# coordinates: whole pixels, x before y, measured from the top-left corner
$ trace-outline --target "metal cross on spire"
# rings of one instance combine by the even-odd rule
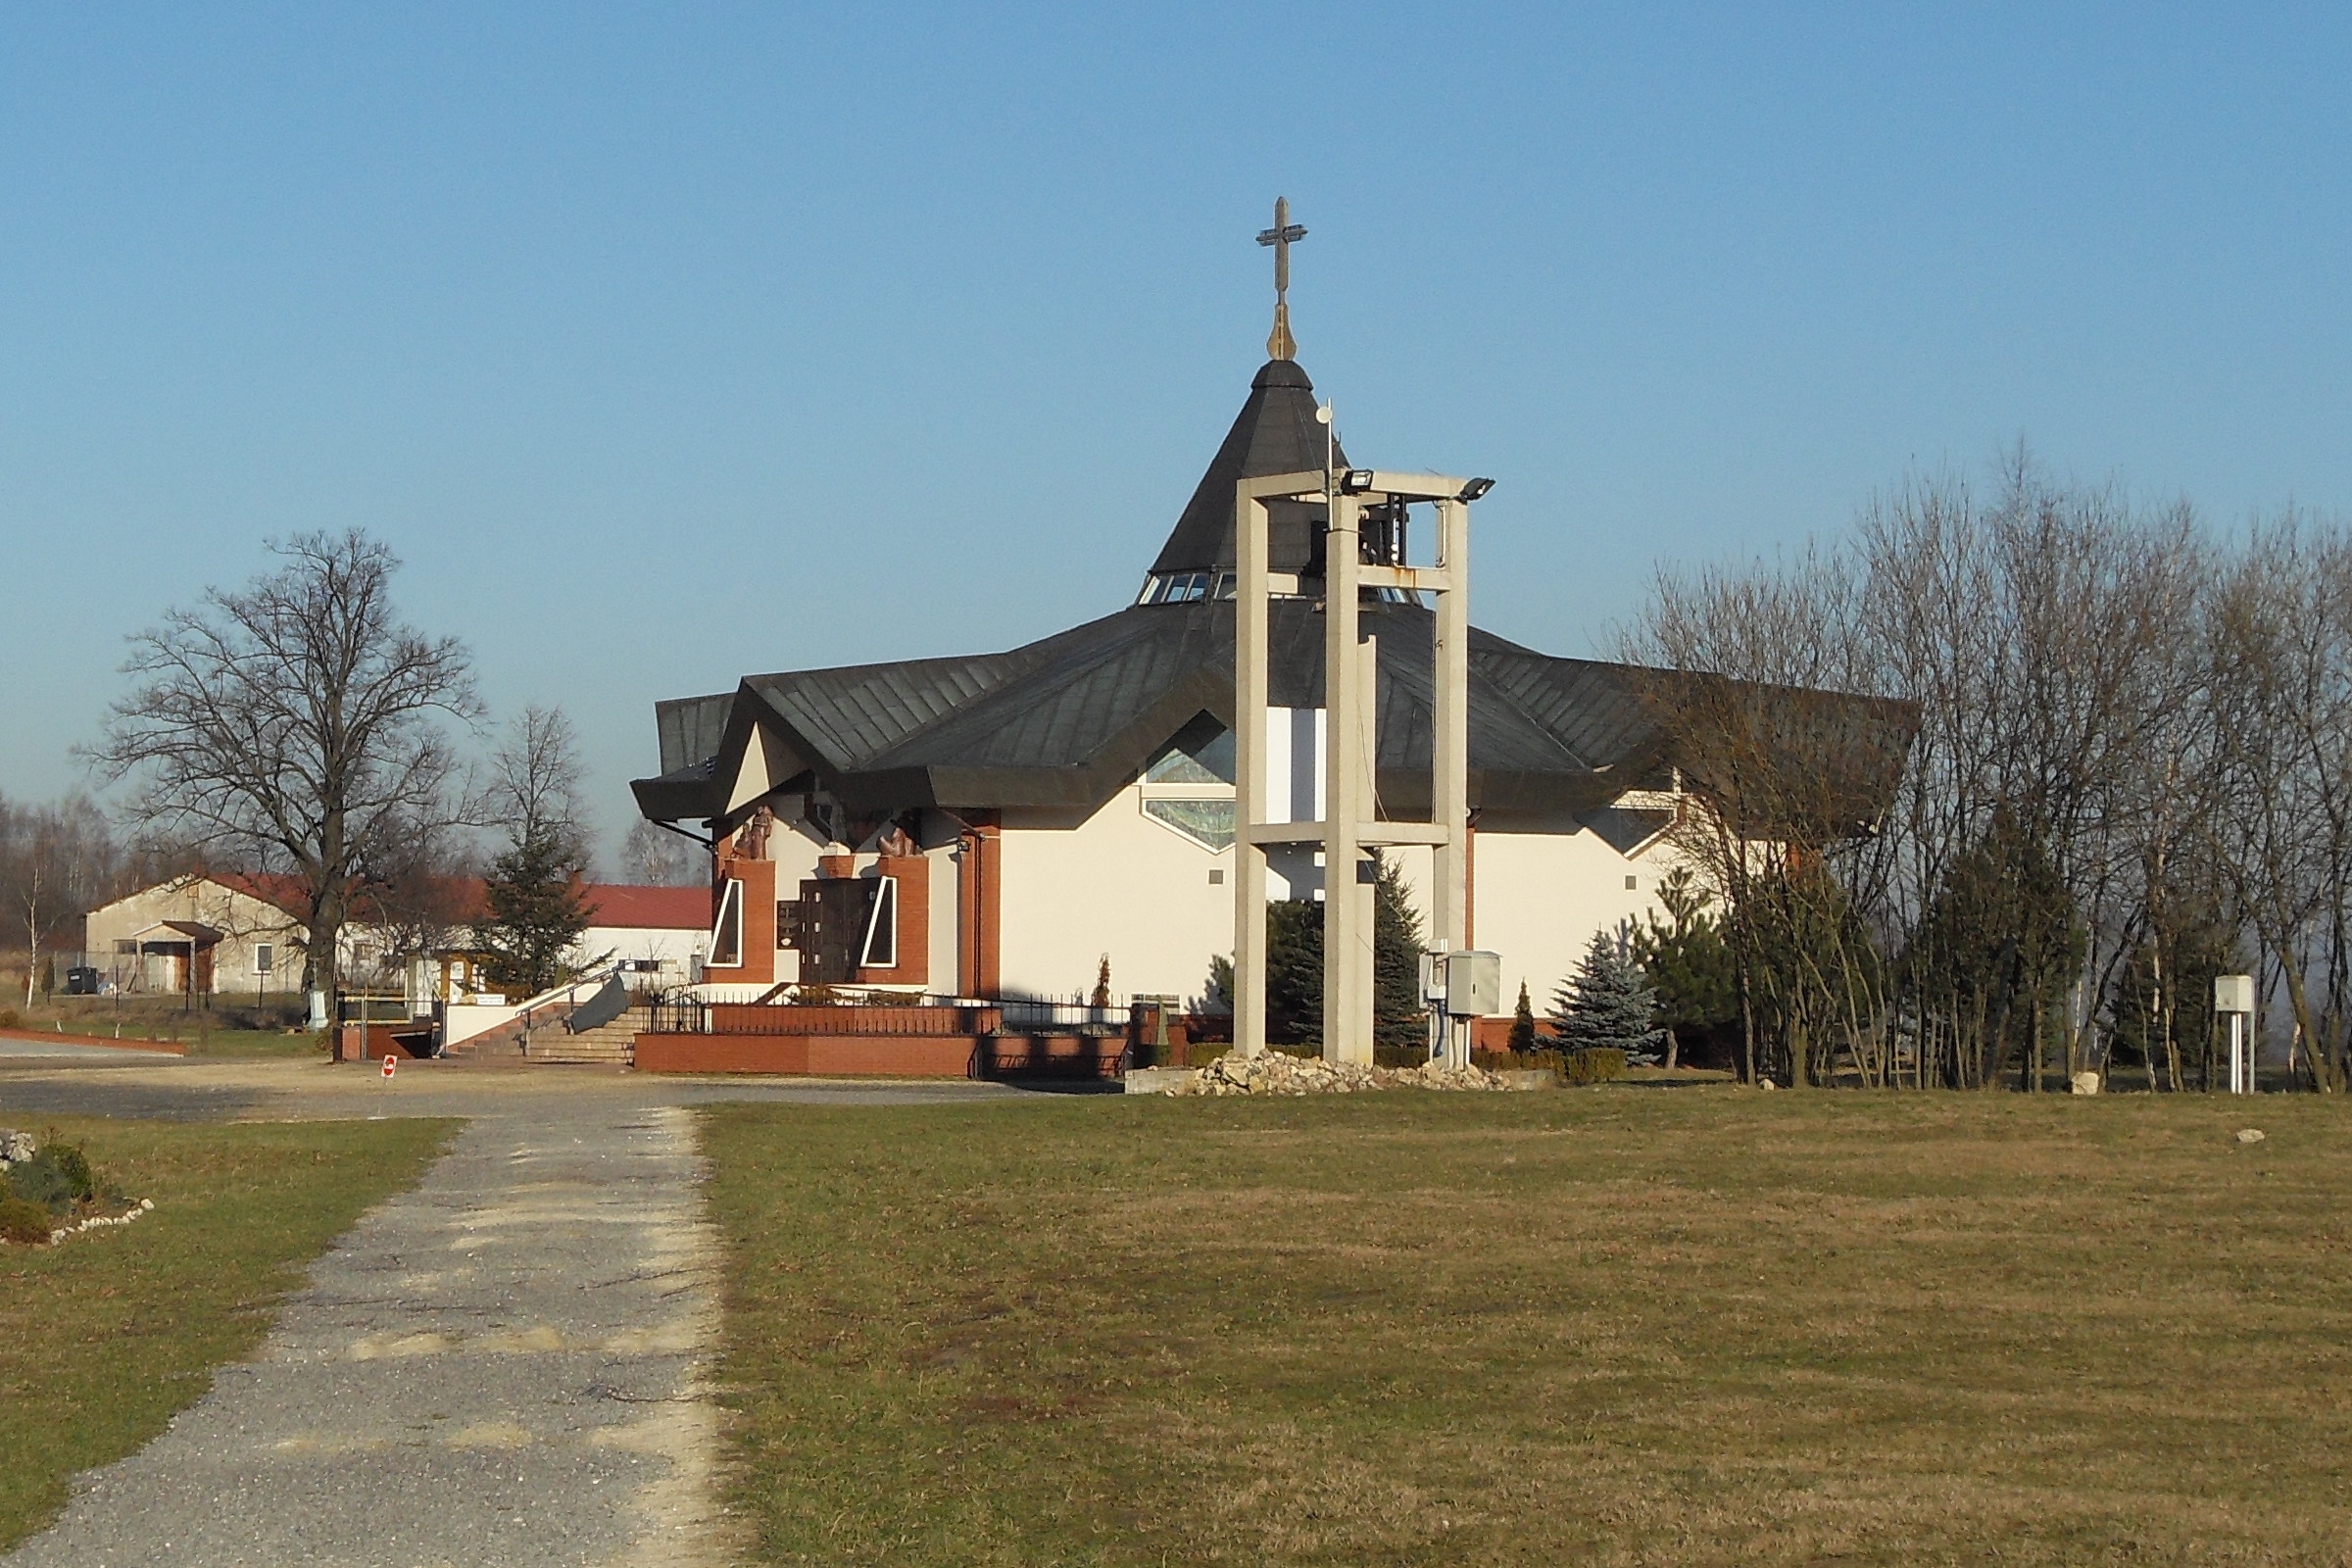
[[[1267,343],[1269,358],[1286,362],[1295,359],[1297,346],[1290,330],[1287,314],[1287,289],[1289,277],[1289,245],[1307,236],[1306,227],[1290,221],[1287,198],[1277,197],[1274,214],[1274,225],[1256,235],[1258,245],[1273,247],[1275,254],[1275,281],[1277,297],[1273,328]]]

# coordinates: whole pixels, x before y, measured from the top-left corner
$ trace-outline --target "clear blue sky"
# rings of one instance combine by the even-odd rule
[[[2287,503],[2352,510],[2346,12],[2228,7],[1473,7],[832,8],[828,7],[12,6],[0,31],[0,793],[46,797],[80,781],[68,756],[120,688],[121,638],[210,582],[243,581],[270,534],[358,523],[396,544],[410,618],[467,638],[493,704],[562,703],[584,732],[607,831],[626,825],[625,779],[654,765],[653,700],[730,687],[743,672],[1005,647],[1125,604],[1246,391],[1268,325],[1268,258],[1250,241],[1280,192],[1313,232],[1294,256],[1299,353],[1359,459],[1497,476],[1480,514],[1478,621],[1541,649],[1589,653],[1637,609],[1653,563],[1748,555],[1844,528],[1861,500],[1913,466],[1977,467],[2022,436],[2059,472],[2191,498],[2222,524]]]

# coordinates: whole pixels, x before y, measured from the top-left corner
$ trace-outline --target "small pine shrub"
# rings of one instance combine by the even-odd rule
[[[16,1200],[40,1207],[46,1213],[61,1213],[74,1203],[95,1197],[95,1183],[85,1155],[79,1146],[51,1143],[40,1149],[32,1159],[9,1167],[7,1185]]]
[[[1534,1053],[1538,1048],[1538,1034],[1530,997],[1526,982],[1521,980],[1507,1042],[1507,1051],[1514,1055]]]
[[[1626,1067],[1626,1054],[1622,1051],[1610,1048],[1592,1048],[1564,1054],[1563,1076],[1569,1084],[1597,1084],[1622,1077]]]
[[[24,1245],[36,1245],[48,1242],[53,1227],[51,1214],[44,1206],[14,1197],[0,1197],[0,1241]]]
[[[17,1028],[22,1026],[22,1017],[19,1011],[13,1008],[0,1008],[0,1028]]]
[[[97,1195],[92,1169],[80,1145],[53,1143],[45,1152],[52,1157],[73,1200],[77,1201],[86,1200]]]

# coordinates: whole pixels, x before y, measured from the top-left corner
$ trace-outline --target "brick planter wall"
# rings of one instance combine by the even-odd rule
[[[907,1005],[787,1004],[783,1005],[714,1004],[708,1009],[708,1028],[711,1034],[866,1036],[900,1037],[976,1035],[991,1032],[1002,1024],[1001,1008]]]
[[[634,1062],[638,1071],[692,1073],[750,1073],[825,1076],[975,1077],[980,1037],[967,1034],[852,1035],[740,1031],[729,1033],[641,1033],[636,1036]]]

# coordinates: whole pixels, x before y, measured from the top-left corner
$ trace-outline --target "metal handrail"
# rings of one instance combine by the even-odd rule
[[[525,1002],[516,1017],[521,1027],[523,1049],[527,1056],[530,1039],[537,1026],[537,1013],[562,1002],[575,1005],[578,993],[584,988],[599,988],[621,973],[620,965],[615,963],[607,968],[582,976],[563,986],[555,987]]]

